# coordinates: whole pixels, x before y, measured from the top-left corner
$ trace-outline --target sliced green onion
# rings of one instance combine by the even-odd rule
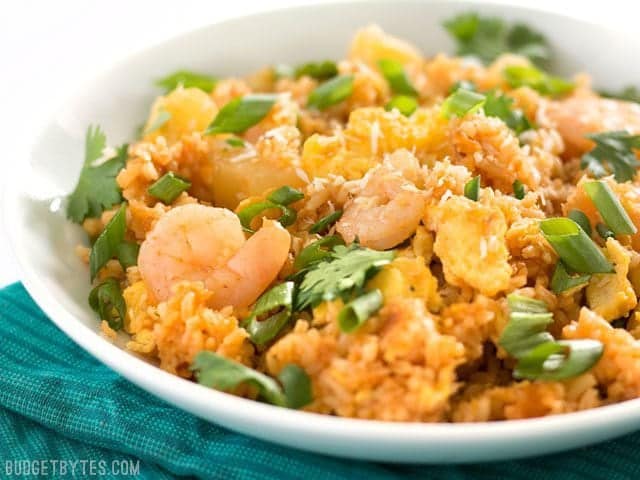
[[[481,109],[486,99],[484,95],[471,91],[460,88],[447,97],[443,103],[441,109],[441,115],[446,118],[459,117],[464,117],[465,115],[473,113]]]
[[[591,368],[598,360],[602,354],[603,348],[601,342],[592,340],[556,341],[550,333],[546,332],[547,325],[553,321],[552,313],[548,313],[546,303],[519,295],[512,294],[507,297],[509,308],[509,322],[500,336],[499,343],[508,353],[517,359],[517,364],[513,374],[515,378],[525,378],[534,380],[559,380],[574,377],[583,373]]]
[[[330,255],[329,251],[336,245],[344,245],[344,241],[339,235],[330,235],[332,236],[327,236],[308,245],[300,251],[300,252],[296,257],[294,263],[294,268],[297,270],[301,270],[310,265],[324,259]]]
[[[383,75],[386,79],[393,93],[401,95],[413,96],[417,96],[418,93],[411,83],[402,64],[397,61],[389,59],[382,59],[378,61],[378,65]]]
[[[187,190],[191,187],[191,183],[183,178],[177,176],[172,172],[168,172],[150,186],[147,191],[151,195],[168,205],[172,203],[183,192]]]
[[[597,180],[598,181],[590,181],[583,184],[583,188],[594,204],[608,227],[616,235],[630,235],[634,234],[638,231],[617,197],[606,182]]]
[[[88,299],[90,307],[99,315],[101,320],[107,321],[109,327],[116,331],[122,329],[126,313],[126,304],[123,298],[119,282],[113,278],[109,278],[92,289]]]
[[[547,305],[544,301],[517,294],[511,294],[507,296],[507,300],[510,311],[530,313],[548,313]]]
[[[145,135],[152,133],[156,131],[166,124],[171,118],[171,113],[165,110],[160,110],[157,114],[152,123],[143,133]]]
[[[480,187],[480,174],[467,182],[464,187],[464,196],[470,200],[477,201],[479,197]]]
[[[385,106],[385,111],[391,111],[396,108],[401,114],[408,117],[413,114],[418,107],[418,101],[414,97],[403,95],[395,95]]]
[[[230,101],[222,108],[204,133],[206,135],[225,133],[233,133],[237,134],[242,133],[262,120],[270,111],[277,100],[277,95],[271,94],[250,94]]]
[[[285,64],[277,64],[272,67],[272,72],[276,79],[285,78],[291,78],[295,76],[295,69],[291,65]]]
[[[354,75],[339,75],[319,86],[310,93],[307,103],[307,107],[322,110],[339,103],[351,96],[353,89]]]
[[[283,406],[287,404],[285,396],[279,384],[273,379],[244,365],[209,351],[201,351],[195,357],[190,369],[195,372],[195,377],[199,383],[208,387],[226,391],[234,388],[242,384],[250,384],[257,388],[260,398],[274,405]]]
[[[304,194],[300,191],[289,186],[283,186],[272,192],[266,199],[277,204],[287,206],[304,198]]]
[[[278,378],[283,386],[284,394],[286,398],[286,407],[294,409],[299,409],[309,404],[313,401],[311,380],[305,370],[297,365],[293,364],[287,364],[279,374]]]
[[[525,197],[526,191],[526,189],[524,185],[520,180],[516,179],[513,183],[513,189],[514,195],[516,199],[521,200]]]
[[[285,227],[292,225],[297,220],[297,212],[292,208],[272,202],[267,200],[249,205],[237,213],[240,220],[241,224],[245,231],[252,233],[256,231],[252,229],[251,225],[254,218],[267,210],[274,209],[280,209],[282,215],[277,219],[280,224]]]
[[[91,282],[93,281],[100,270],[109,260],[116,256],[118,252],[118,248],[123,241],[126,229],[126,204],[123,202],[115,214],[98,237],[92,247],[89,260]]]
[[[523,354],[518,360],[517,366],[514,371],[514,377],[521,378],[537,379],[545,373],[544,363],[548,360],[555,362],[562,359],[564,355],[557,355],[565,353],[566,348],[551,339],[550,341],[542,342]]]
[[[140,246],[138,243],[134,242],[123,241],[117,248],[117,257],[121,265],[125,270],[130,267],[137,265],[138,254],[139,252]]]
[[[450,95],[456,92],[457,90],[462,89],[470,91],[477,91],[477,87],[474,82],[465,80],[459,80],[454,83],[449,90],[448,93]]]
[[[262,346],[277,336],[282,329],[290,320],[293,306],[295,286],[294,282],[285,282],[274,287],[262,295],[257,301],[250,315],[245,322],[245,328],[249,334],[252,342],[258,346]],[[271,314],[266,319],[260,318],[267,314]]]
[[[314,234],[322,232],[340,219],[343,213],[343,210],[337,210],[333,212],[320,219],[310,227],[309,232]]]
[[[235,137],[231,137],[225,140],[225,142],[229,145],[233,147],[243,147],[245,146],[245,142],[241,138]]]
[[[293,75],[297,78],[304,76],[308,76],[320,80],[327,80],[334,77],[339,73],[335,62],[327,60],[328,61],[306,63],[295,68]]]
[[[578,376],[592,368],[596,364],[603,354],[603,345],[600,341],[586,339],[578,340],[562,340],[540,344],[518,360],[518,364],[514,372],[515,378],[520,378],[553,381],[557,381]]]
[[[590,275],[570,275],[563,263],[559,261],[556,266],[550,284],[552,291],[557,294],[561,293],[586,284],[588,283],[591,277]]]
[[[568,217],[576,223],[584,230],[586,234],[590,237],[592,233],[591,224],[589,219],[585,213],[577,209],[573,209],[568,213]]]
[[[542,233],[568,268],[577,273],[610,273],[614,271],[612,264],[608,261],[597,246],[577,223],[568,218],[551,218],[540,221],[540,226]]]
[[[509,314],[510,320],[504,329],[499,340],[499,345],[503,347],[508,353],[517,358],[538,344],[553,340],[553,338],[549,333],[545,331],[547,326],[553,321],[553,315],[549,313],[545,302],[516,294],[509,294],[507,298],[509,309]]]
[[[185,70],[179,70],[155,82],[157,86],[164,88],[168,93],[181,85],[185,88],[197,88],[206,92],[206,93],[210,93],[216,85],[217,81],[215,77],[208,75]]]
[[[348,303],[342,308],[337,317],[339,326],[342,332],[351,333],[360,327],[368,318],[379,310],[383,302],[383,297],[380,290],[375,289],[360,296]]]
[[[265,201],[252,204],[244,208],[237,214],[244,229],[252,234],[255,231],[251,228],[251,224],[254,218],[263,212],[270,209],[280,209],[281,215],[278,219],[279,223],[285,227],[292,225],[297,220],[297,213],[295,209],[288,207],[288,205],[304,198],[304,194],[298,190],[288,186],[283,186],[270,194]]]
[[[537,345],[549,341],[553,341],[552,335],[546,331],[546,327],[553,321],[553,317],[551,313],[537,313],[515,312],[510,312],[510,321],[504,329],[500,338],[499,343],[509,354],[517,358],[524,354]]]
[[[575,84],[562,78],[550,75],[534,67],[513,65],[505,68],[504,73],[505,78],[511,87],[518,88],[516,87],[527,86],[545,95],[557,96],[568,93],[575,88]]]
[[[610,238],[615,238],[615,234],[606,224],[602,223],[598,223],[596,226],[596,230],[599,236],[605,241]]]

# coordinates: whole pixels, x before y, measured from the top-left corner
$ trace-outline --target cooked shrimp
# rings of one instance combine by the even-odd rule
[[[384,163],[373,170],[362,180],[363,186],[353,199],[345,205],[344,214],[335,227],[347,242],[352,242],[357,238],[363,246],[381,250],[394,247],[412,235],[418,226],[424,211],[425,201],[424,193],[420,191],[410,179],[418,179],[419,166],[417,160],[407,150],[401,150],[388,157]]]
[[[228,305],[241,308],[252,304],[276,277],[287,258],[290,244],[290,234],[276,222],[266,220],[259,231],[246,240],[238,217],[229,210],[196,204],[190,204],[174,208],[161,217],[141,245],[138,264],[142,277],[158,301],[165,301],[170,295],[172,286],[181,280],[202,281],[213,294],[210,303],[213,308],[221,308]]]
[[[566,147],[565,156],[570,157],[580,155],[591,149],[594,144],[584,135],[606,131],[626,130],[632,133],[640,133],[640,105],[633,103],[596,97],[575,96],[563,101],[551,101],[547,103],[546,114],[555,126],[565,141]]]

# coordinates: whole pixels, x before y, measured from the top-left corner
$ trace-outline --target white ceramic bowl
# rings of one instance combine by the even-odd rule
[[[353,30],[372,22],[418,45],[427,54],[453,51],[453,45],[440,23],[457,12],[470,9],[524,21],[547,35],[555,50],[555,71],[566,74],[588,70],[597,85],[615,88],[640,79],[640,43],[631,36],[555,14],[512,7],[462,2],[391,1],[387,2],[357,2],[293,8],[231,20],[189,33],[137,54],[110,68],[77,93],[34,139],[30,157],[21,159],[24,171],[10,173],[14,183],[8,187],[5,205],[6,226],[21,268],[26,287],[38,304],[63,331],[91,354],[139,386],[177,406],[225,427],[270,441],[325,454],[378,461],[409,462],[472,462],[522,457],[581,446],[620,435],[640,427],[640,399],[597,409],[547,418],[496,423],[456,424],[390,423],[337,418],[284,409],[230,396],[175,377],[106,341],[97,332],[99,323],[86,304],[89,287],[87,268],[74,256],[74,245],[85,240],[80,228],[66,221],[63,212],[50,200],[69,193],[75,183],[83,155],[83,137],[88,124],[97,123],[104,127],[111,145],[130,139],[136,127],[146,116],[154,91],[152,80],[178,68],[210,71],[222,76],[247,73],[262,65],[343,57]]]

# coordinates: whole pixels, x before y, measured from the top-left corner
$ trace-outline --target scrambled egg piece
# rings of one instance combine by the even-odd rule
[[[394,60],[403,64],[412,63],[422,63],[422,56],[417,48],[405,41],[397,38],[385,33],[381,28],[376,25],[372,25],[357,31],[352,41],[349,53],[349,59],[362,61],[373,67],[377,67],[377,62],[382,59]]]
[[[615,274],[594,274],[591,279],[586,289],[587,304],[596,313],[608,321],[624,316],[636,306],[637,300],[633,287],[627,276],[629,272],[630,255],[624,247],[615,239],[609,238],[606,243],[607,255],[615,265]]]
[[[436,239],[434,245],[434,252],[441,260],[447,282],[457,286],[470,285],[484,295],[493,296],[509,287],[512,270],[508,262],[508,251],[505,243],[506,223],[503,213],[498,209],[489,207],[460,196],[453,196],[435,209],[435,223]]]
[[[419,109],[409,119],[396,110],[388,112],[381,108],[361,108],[352,112],[344,132],[331,136],[313,135],[305,141],[302,156],[302,166],[311,177],[325,177],[330,174],[343,176],[347,179],[359,179],[370,169],[381,162],[384,156],[400,149],[414,150],[417,157],[423,164],[430,154],[436,154],[442,150],[442,156],[450,152],[446,147],[446,131],[447,121],[440,116],[438,110]]]
[[[401,257],[397,258],[390,264],[384,267],[368,284],[368,288],[372,289],[376,288],[380,289],[385,300],[400,297],[413,297],[423,299],[430,311],[437,311],[440,307],[442,302],[437,290],[437,280],[432,274],[423,257],[419,256],[413,258]]]
[[[186,88],[178,87],[167,95],[158,98],[154,103],[144,129],[145,133],[144,141],[153,141],[159,136],[163,136],[170,144],[176,142],[184,135],[196,131],[204,131],[215,117],[218,111],[216,105],[209,95],[197,88]]]
[[[490,339],[497,339],[498,333],[507,319],[500,302],[481,295],[478,295],[472,303],[463,302],[450,304],[441,311],[439,325],[442,332],[453,336],[465,345],[465,353],[468,360],[475,360],[482,356],[485,342]]]
[[[606,388],[608,400],[614,402],[631,399],[640,396],[640,345],[629,332],[623,329],[614,328],[595,312],[583,307],[580,312],[578,321],[567,325],[562,332],[564,337],[570,339],[590,338],[602,342],[604,349],[602,357],[590,371],[596,378],[599,384]]]
[[[123,297],[127,306],[124,328],[126,332],[132,335],[131,340],[126,344],[127,348],[133,351],[144,354],[154,353],[156,345],[152,335],[153,327],[157,320],[157,315],[144,281],[139,280],[126,288],[123,292]]]

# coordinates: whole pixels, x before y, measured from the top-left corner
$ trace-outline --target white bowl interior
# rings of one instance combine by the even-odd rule
[[[80,228],[64,220],[64,210],[53,200],[71,191],[82,161],[84,134],[89,123],[102,125],[112,145],[128,140],[146,117],[152,98],[160,92],[153,88],[152,80],[179,68],[208,71],[223,77],[247,73],[265,65],[344,57],[353,30],[374,22],[389,32],[413,42],[428,56],[442,51],[453,53],[454,47],[440,23],[457,12],[471,9],[513,20],[520,20],[547,34],[555,52],[554,71],[565,75],[587,70],[598,86],[617,88],[640,78],[639,45],[631,36],[553,14],[503,6],[457,2],[390,1],[386,2],[358,2],[301,7],[236,19],[189,33],[127,58],[93,80],[68,101],[35,140],[30,158],[7,193],[6,225],[23,272],[25,284],[38,303],[63,330],[88,351],[131,380],[172,403],[225,426],[269,440],[324,453],[365,459],[408,462],[441,462],[491,460],[538,454],[593,442],[640,427],[640,401],[557,417],[496,424],[458,425],[395,424],[340,419],[279,409],[212,391],[162,372],[108,343],[97,334],[98,324],[86,301],[90,287],[87,268],[76,258],[73,246],[86,241]]]

